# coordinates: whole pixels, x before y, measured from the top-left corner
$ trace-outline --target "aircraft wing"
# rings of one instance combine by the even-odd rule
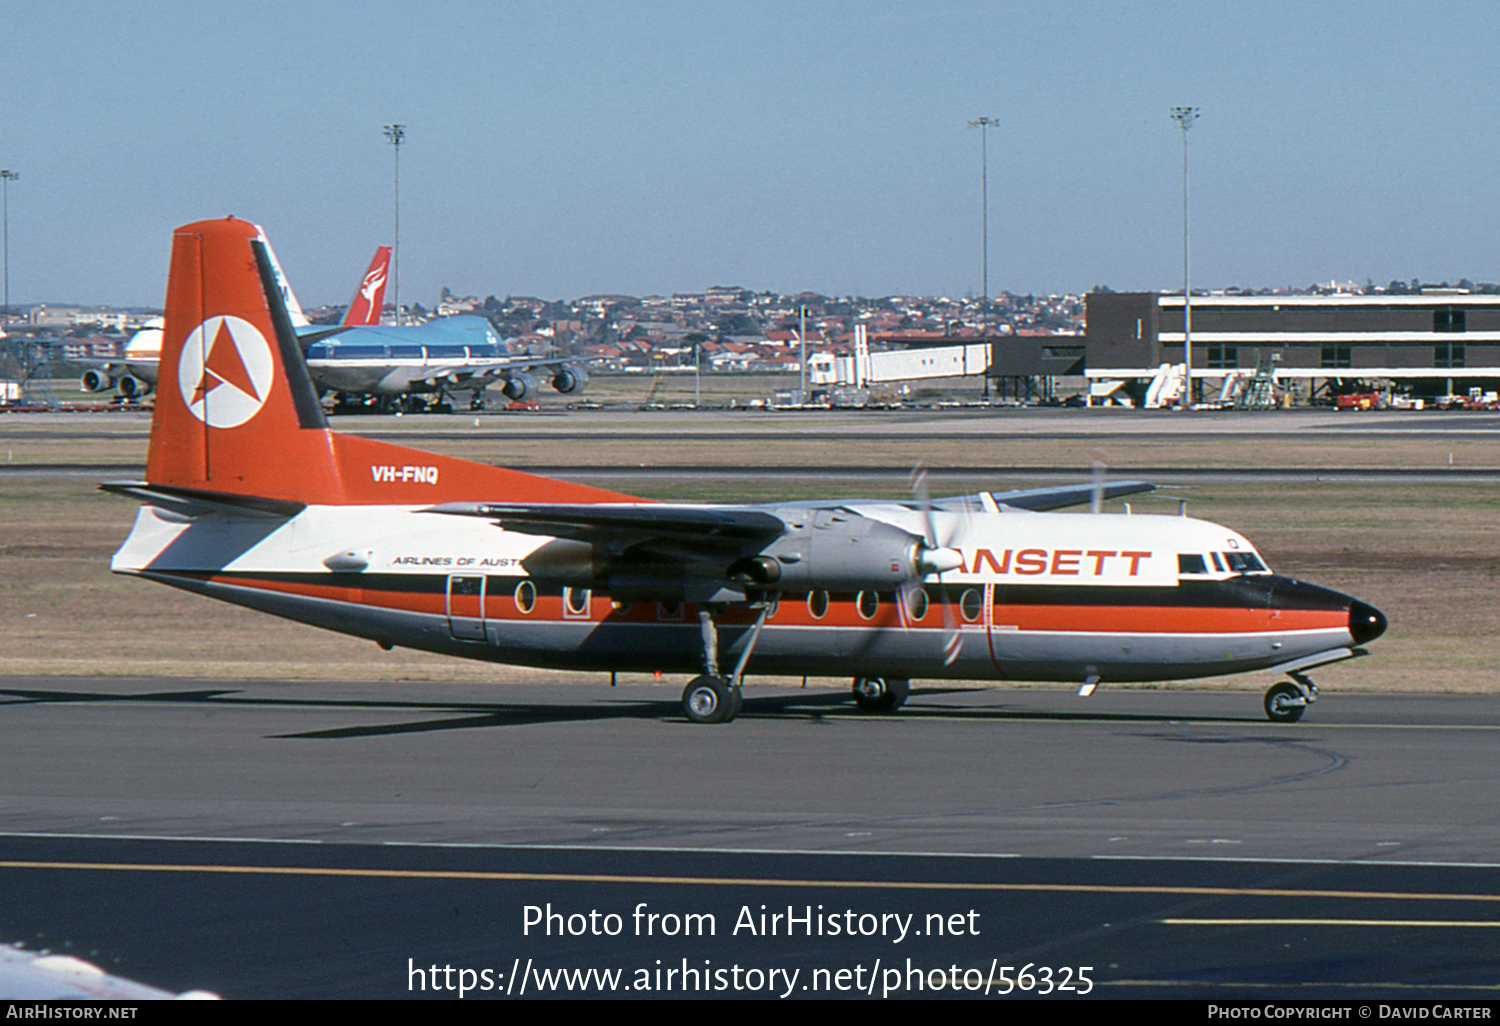
[[[699,543],[735,545],[745,541],[762,541],[777,538],[787,527],[779,517],[759,510],[729,507],[585,504],[495,504],[458,502],[433,506],[425,512],[488,518],[510,531],[593,542],[649,537],[666,537]]]
[[[1092,502],[1096,486],[1090,483],[1084,483],[1032,489],[990,493],[994,501],[998,506],[1037,512],[1049,511]],[[1099,488],[1102,498],[1108,499],[1127,495],[1155,491],[1157,486],[1143,481],[1114,481],[1105,483]],[[940,500],[934,504],[943,509],[944,503]]]

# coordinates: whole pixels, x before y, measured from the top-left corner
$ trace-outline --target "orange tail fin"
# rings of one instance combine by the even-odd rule
[[[192,493],[272,499],[307,504],[421,504],[462,500],[573,503],[640,501],[629,496],[330,432],[278,287],[274,266],[264,234],[253,224],[229,218],[183,225],[174,236],[158,382],[146,476],[151,485]]]

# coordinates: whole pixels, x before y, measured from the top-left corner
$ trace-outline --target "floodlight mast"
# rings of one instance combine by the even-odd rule
[[[391,257],[391,271],[393,302],[395,313],[395,324],[401,325],[401,309],[399,298],[399,151],[405,137],[405,129],[403,124],[390,124],[383,127],[384,135],[393,147],[394,160],[393,183],[393,241]]]
[[[4,310],[0,317],[0,324],[8,324],[11,318],[9,287],[8,230],[8,187],[10,182],[20,179],[18,173],[8,169],[0,169],[0,194],[3,194],[3,220]]]
[[[1172,107],[1168,115],[1179,123],[1182,133],[1183,158],[1182,163],[1183,221],[1183,270],[1184,364],[1185,369],[1183,391],[1179,407],[1184,410],[1189,409],[1191,404],[1191,383],[1192,361],[1191,336],[1191,300],[1189,270],[1188,172],[1187,147],[1188,131],[1199,116],[1200,108],[1189,106]]]
[[[982,304],[985,332],[988,336],[988,317],[989,301],[988,278],[988,201],[987,178],[987,127],[998,126],[998,119],[986,116],[968,122],[968,127],[979,127],[981,131],[982,158]]]

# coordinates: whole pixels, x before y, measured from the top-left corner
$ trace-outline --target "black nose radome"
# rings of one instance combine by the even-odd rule
[[[1388,622],[1385,616],[1377,609],[1363,602],[1357,600],[1351,603],[1349,615],[1349,630],[1356,644],[1364,644],[1382,635],[1387,628]]]

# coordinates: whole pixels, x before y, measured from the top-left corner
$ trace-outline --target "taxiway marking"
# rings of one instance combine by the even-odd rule
[[[368,869],[341,867],[319,867],[7,860],[0,862],[0,869],[27,869],[81,871],[228,874],[287,876],[458,880],[505,882],[555,882],[611,884],[763,887],[1104,894],[1150,894],[1182,896],[1347,899],[1500,903],[1500,894],[1481,894],[1187,886],[913,881],[881,881],[673,876],[610,874],[437,870]],[[1276,922],[1271,920],[1246,920],[1255,923]],[[1235,922],[1202,920],[1193,922]],[[1285,920],[1297,924],[1304,920]]]

